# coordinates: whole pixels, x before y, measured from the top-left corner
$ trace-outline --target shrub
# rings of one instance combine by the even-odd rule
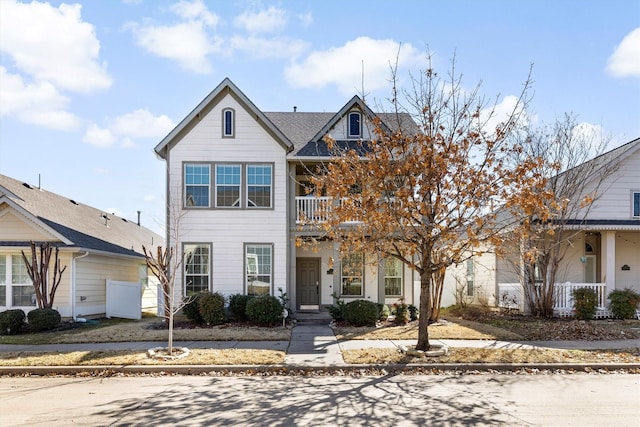
[[[636,313],[636,307],[640,300],[640,294],[632,289],[627,288],[623,290],[615,290],[610,293],[608,297],[610,301],[610,309],[614,316],[615,317],[621,319],[630,319],[634,317]]]
[[[573,307],[575,311],[575,318],[582,320],[592,320],[595,316],[596,312],[597,296],[596,292],[590,288],[580,288],[573,291]]]
[[[184,305],[182,309],[182,313],[193,323],[200,324],[205,321],[200,313],[199,302],[203,293],[199,293],[194,295],[183,298]]]
[[[200,294],[198,305],[200,315],[205,323],[209,325],[214,325],[223,323],[225,320],[225,301],[224,296],[217,292],[215,293],[204,292]]]
[[[411,304],[408,307],[410,321],[414,321],[418,319],[418,309],[415,305]]]
[[[26,317],[24,311],[17,309],[9,309],[0,313],[0,335],[7,335],[18,334],[24,330],[25,324],[25,319]]]
[[[386,304],[378,304],[379,316],[379,320],[386,321],[390,315],[391,313],[390,309],[389,308]]]
[[[229,301],[229,309],[234,319],[239,322],[246,322],[247,320],[246,309],[248,301],[253,298],[252,296],[240,294],[235,294],[230,296]]]
[[[409,321],[409,313],[407,304],[402,301],[398,302],[400,303],[394,304],[395,312],[395,316],[394,323],[398,325],[406,325]]]
[[[57,310],[49,308],[40,308],[32,310],[28,313],[27,317],[30,331],[44,331],[56,328],[61,323],[61,316]]]
[[[252,298],[247,302],[246,309],[246,313],[248,320],[259,325],[268,326],[273,326],[281,319],[283,308],[277,297],[267,295]]]
[[[355,300],[346,304],[343,309],[343,313],[345,321],[354,326],[375,326],[378,316],[378,309],[376,303],[366,300]]]
[[[344,311],[345,303],[339,298],[335,292],[331,295],[334,301],[333,305],[328,307],[328,311],[332,318],[335,322],[339,322],[344,320]]]

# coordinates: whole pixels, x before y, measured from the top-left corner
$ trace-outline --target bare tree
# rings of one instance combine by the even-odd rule
[[[396,116],[393,124],[374,120],[375,137],[354,147],[347,147],[327,138],[333,156],[325,171],[312,179],[318,192],[323,191],[335,201],[328,211],[328,220],[323,224],[327,236],[338,242],[342,255],[358,251],[376,253],[383,257],[396,257],[420,275],[419,331],[417,350],[429,350],[428,325],[431,316],[434,278],[444,277],[444,271],[448,266],[461,263],[486,247],[492,247],[500,243],[506,224],[497,221],[496,208],[505,203],[517,204],[521,186],[535,185],[526,174],[538,159],[529,159],[516,165],[507,162],[508,155],[520,147],[510,143],[509,135],[518,126],[526,101],[529,79],[510,113],[496,124],[496,102],[490,104],[479,93],[480,84],[468,92],[462,87],[461,78],[455,71],[455,59],[447,77],[442,79],[432,68],[429,57],[429,67],[418,77],[412,77],[412,89],[401,93],[396,88],[397,79],[394,70],[392,78],[394,84],[391,107]],[[408,106],[403,107],[400,95]],[[414,120],[406,120],[408,113]]]
[[[25,252],[21,251],[22,256],[35,291],[37,306],[40,308],[52,308],[55,295],[62,278],[62,275],[68,266],[61,267],[59,256],[59,248],[55,245],[55,253],[53,269],[53,276],[51,279],[51,285],[49,285],[50,276],[49,271],[53,246],[50,242],[42,242],[36,245],[36,242],[31,241],[31,259],[27,258]]]
[[[512,252],[521,255],[510,260],[523,284],[524,299],[527,310],[537,317],[552,317],[556,282],[564,259],[573,242],[583,231],[577,228],[586,219],[593,204],[603,192],[603,181],[617,169],[617,163],[608,161],[606,155],[602,156],[608,142],[602,135],[585,129],[577,123],[575,115],[567,114],[549,127],[527,128],[515,134],[523,151],[516,153],[515,162],[534,155],[544,159],[529,173],[544,179],[545,187],[538,187],[539,195],[531,198],[532,204],[512,206],[512,210],[520,219],[520,225],[516,230],[516,239],[511,240],[516,246]]]
[[[173,342],[174,320],[175,315],[186,305],[191,302],[192,298],[183,298],[181,288],[176,288],[176,281],[179,274],[184,265],[184,257],[181,253],[179,245],[179,230],[180,222],[187,211],[179,211],[168,194],[167,198],[170,212],[168,220],[168,239],[166,247],[157,246],[155,254],[151,250],[143,246],[143,251],[147,266],[151,272],[158,280],[158,292],[162,296],[163,304],[163,316],[168,324],[168,342],[167,351],[169,355],[173,354]]]

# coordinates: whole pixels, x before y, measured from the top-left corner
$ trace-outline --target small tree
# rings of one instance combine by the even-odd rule
[[[394,86],[391,107],[395,115],[394,123],[384,124],[376,118],[373,124],[375,137],[359,144],[356,148],[344,146],[328,138],[326,142],[333,153],[332,161],[323,172],[312,179],[318,192],[323,191],[335,201],[324,226],[327,235],[338,243],[342,254],[358,251],[396,257],[420,275],[421,283],[417,350],[429,350],[428,327],[436,297],[433,292],[434,279],[441,281],[448,266],[461,263],[484,248],[493,247],[501,242],[502,232],[511,225],[497,219],[496,210],[503,203],[517,204],[522,187],[537,185],[527,174],[537,160],[532,158],[512,166],[506,161],[509,154],[520,149],[516,144],[510,144],[509,136],[519,123],[526,100],[527,81],[512,110],[502,122],[495,124],[495,104],[489,104],[479,94],[479,85],[471,91],[464,91],[453,60],[448,78],[442,78],[429,66],[419,78],[412,78],[413,90],[400,93],[395,87],[396,75],[392,70]],[[402,94],[409,107],[404,107],[399,98]],[[415,121],[406,121],[407,112]]]
[[[67,266],[61,267],[59,256],[59,248],[55,245],[55,251],[53,269],[53,276],[49,282],[50,277],[49,270],[51,263],[51,257],[54,246],[49,242],[42,242],[38,244],[31,240],[31,259],[28,258],[24,251],[21,252],[28,273],[35,291],[36,301],[38,308],[52,308],[56,292],[61,281],[64,272]]]

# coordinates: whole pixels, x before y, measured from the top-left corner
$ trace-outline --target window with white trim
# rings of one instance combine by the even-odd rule
[[[216,200],[215,205],[217,207],[241,207],[240,203],[241,191],[241,165],[237,164],[219,164],[215,166],[216,172],[216,177],[215,188],[216,186],[215,196]]]
[[[361,120],[362,116],[360,112],[350,112],[348,116],[348,138],[358,138],[362,136],[362,125]]]
[[[245,244],[245,279],[247,295],[270,295],[272,284],[272,264],[273,266],[272,254],[273,246],[270,244]]]
[[[384,268],[384,275],[385,297],[397,297],[402,296],[402,288],[404,264],[401,260],[395,257],[389,257],[385,259]]]
[[[472,259],[468,259],[466,262],[466,290],[467,296],[474,296],[475,275],[474,268],[474,263]]]
[[[222,134],[223,138],[233,138],[235,133],[235,111],[231,108],[222,110],[222,124],[223,122],[222,130]]]
[[[640,191],[636,191],[632,192],[632,214],[633,218],[640,218]]]
[[[210,189],[210,165],[206,164],[185,164],[184,169],[184,181],[185,185],[184,192],[185,196],[184,205],[188,207],[209,207]]]
[[[210,290],[210,282],[211,244],[186,244],[183,246],[184,266],[184,273],[185,294],[189,296]]]
[[[360,251],[355,253],[344,256],[341,261],[341,296],[363,296],[364,256]]]
[[[31,279],[28,274],[27,268],[21,255],[15,254],[4,254],[0,256],[0,306],[13,307],[31,307],[36,306],[35,290],[33,288]]]

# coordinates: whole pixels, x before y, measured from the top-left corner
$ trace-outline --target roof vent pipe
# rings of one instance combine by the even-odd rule
[[[137,212],[137,225],[140,226],[140,220],[141,212],[139,209]]]
[[[293,112],[297,112],[297,106],[293,106]]]

